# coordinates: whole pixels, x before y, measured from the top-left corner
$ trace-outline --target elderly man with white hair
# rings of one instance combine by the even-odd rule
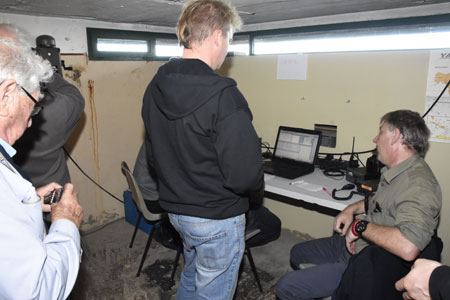
[[[0,299],[64,299],[68,297],[77,277],[81,256],[79,228],[84,213],[71,184],[66,184],[60,202],[51,205],[43,204],[43,198],[56,189],[63,188],[58,183],[50,183],[36,190],[10,158],[17,152],[12,146],[32,123],[31,117],[39,113],[43,107],[39,102],[40,82],[48,81],[53,73],[51,65],[32,52],[28,45],[24,45],[13,31],[4,31],[5,27],[0,27],[0,203],[0,259],[2,266],[0,270]],[[44,233],[42,211],[51,211],[52,224],[47,234]]]

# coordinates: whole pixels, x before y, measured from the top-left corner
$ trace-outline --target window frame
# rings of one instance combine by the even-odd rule
[[[383,29],[395,31],[396,30],[404,30],[429,26],[437,28],[450,26],[450,14],[440,14],[442,15],[425,16],[411,17],[369,21],[363,21],[344,23],[330,24],[294,27],[279,29],[275,29],[241,32],[235,34],[238,35],[248,35],[250,44],[250,56],[269,55],[282,55],[285,53],[258,54],[254,54],[255,44],[255,39],[267,36],[277,36],[303,34],[314,35],[312,34],[323,35],[333,32],[347,32],[358,31],[360,32],[366,30],[368,35],[369,34],[374,31]],[[408,51],[406,50],[385,50],[387,51]],[[320,52],[311,52],[315,54]]]
[[[159,56],[155,56],[155,48],[156,40],[160,38],[163,39],[177,40],[176,34],[138,31],[122,30],[112,29],[90,28],[86,28],[88,45],[88,54],[89,60],[108,61],[149,61],[154,60],[156,61],[167,60],[171,57]],[[125,52],[119,51],[115,52],[97,51],[97,41],[99,38],[112,39],[134,40],[147,41],[148,47],[148,52]]]
[[[249,52],[248,56],[265,55],[283,55],[283,53],[255,54],[255,39],[266,37],[270,37],[296,35],[320,36],[332,33],[345,33],[350,34],[353,32],[372,34],[378,30],[395,31],[399,31],[418,28],[430,28],[438,30],[441,27],[450,27],[450,14],[440,14],[442,15],[411,17],[382,20],[353,22],[345,23],[319,25],[255,31],[245,31],[235,33],[235,38],[244,37],[248,37],[249,48]],[[109,61],[167,61],[171,56],[156,56],[155,51],[156,39],[167,39],[177,41],[177,34],[125,30],[94,28],[87,28],[88,54],[90,60]],[[97,51],[97,38],[136,40],[144,40],[148,42],[148,53],[114,52]],[[390,50],[386,49],[386,51],[408,51],[407,49],[403,50]],[[242,55],[242,54],[229,53],[229,56]],[[376,51],[385,51],[383,50],[373,50]]]

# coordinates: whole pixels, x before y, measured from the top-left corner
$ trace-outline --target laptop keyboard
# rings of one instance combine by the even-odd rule
[[[305,174],[311,173],[314,170],[311,171],[311,165],[293,164],[288,162],[282,161],[265,161],[263,167],[264,165],[264,172],[270,174],[274,174],[274,175],[290,179],[298,177],[298,171],[299,169],[303,169]]]

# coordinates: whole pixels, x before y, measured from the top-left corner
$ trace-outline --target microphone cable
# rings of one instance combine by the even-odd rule
[[[118,201],[122,203],[124,203],[124,201],[120,199],[104,188],[89,176],[78,164],[72,157],[67,150],[66,150],[64,146],[63,149],[65,153],[68,157],[81,172],[81,173],[85,176],[98,187],[106,193]]]
[[[450,79],[445,86],[444,88],[436,99],[426,112],[424,114],[422,117],[423,118],[427,117],[426,116],[432,109],[439,100],[447,88],[450,84]]]

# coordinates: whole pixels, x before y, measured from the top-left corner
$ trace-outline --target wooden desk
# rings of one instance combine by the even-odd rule
[[[333,199],[334,198],[321,188],[325,187],[330,194],[334,188],[339,189],[349,182],[345,178],[337,180],[329,177],[326,177],[320,169],[316,168],[314,172],[296,179],[291,180],[279,177],[273,175],[265,174],[265,196],[269,198],[298,206],[301,206],[301,202],[305,202],[328,208],[339,211],[342,210],[350,204],[364,199],[364,197],[360,195],[355,195],[350,199],[345,201],[341,201]],[[343,197],[349,194],[351,190],[339,192],[338,196]],[[280,196],[284,197],[286,201],[280,200],[280,197],[272,197],[275,196]],[[299,181],[301,180],[304,182],[293,184],[289,183]]]

